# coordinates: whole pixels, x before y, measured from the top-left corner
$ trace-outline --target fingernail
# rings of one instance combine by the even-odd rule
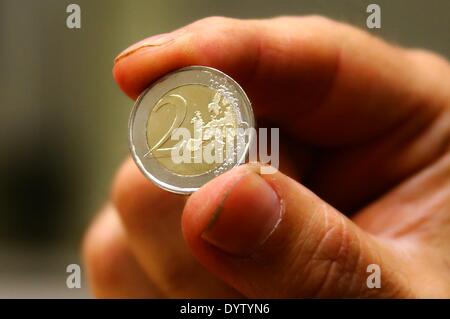
[[[162,34],[157,35],[147,38],[132,45],[123,51],[115,58],[114,63],[116,63],[120,60],[144,48],[154,47],[158,47],[166,44],[171,42],[181,34],[183,30],[178,30],[173,32]]]
[[[258,249],[271,235],[281,220],[281,203],[277,194],[267,182],[262,177],[252,171],[251,173],[245,175],[234,184],[229,190],[225,190],[226,193],[222,202],[212,215],[209,223],[202,235],[203,239],[218,248],[230,254],[238,256],[246,256],[250,255]]]

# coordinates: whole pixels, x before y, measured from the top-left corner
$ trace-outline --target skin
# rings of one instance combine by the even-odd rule
[[[111,197],[88,231],[84,241],[83,252],[92,293],[98,297],[323,297],[450,298],[450,66],[445,59],[427,51],[397,47],[350,26],[320,17],[284,17],[266,20],[239,20],[217,17],[203,19],[167,35],[150,38],[134,46],[116,59],[113,72],[118,85],[133,100],[154,80],[172,70],[189,65],[208,65],[224,71],[240,83],[252,101],[258,122],[264,127],[280,127],[281,156],[279,173],[255,177],[254,166],[244,165],[216,178],[190,197],[184,197],[163,191],[144,178],[129,158],[119,170],[113,184]],[[262,181],[274,189],[282,204],[282,217],[276,228],[254,253],[246,257],[231,254],[208,242],[203,233],[229,188],[227,182],[239,179],[227,200],[228,207],[258,207],[262,205],[254,186]],[[367,289],[367,264],[379,264],[382,271],[381,289]],[[234,214],[235,225],[250,219],[255,212],[250,208],[241,215]],[[223,228],[221,235],[226,237],[228,229]]]

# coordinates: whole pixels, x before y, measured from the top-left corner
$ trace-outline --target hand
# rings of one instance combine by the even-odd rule
[[[131,47],[115,60],[114,77],[127,96],[135,98],[154,80],[172,70],[189,65],[207,65],[225,71],[242,85],[252,101],[258,122],[281,129],[280,171],[272,175],[258,175],[256,164],[238,167],[216,178],[188,198],[163,191],[147,180],[129,159],[119,171],[113,186],[112,197],[88,232],[83,246],[91,289],[97,297],[433,297],[450,297],[450,67],[446,60],[429,52],[396,47],[350,26],[319,17],[284,17],[267,20],[238,20],[223,18],[203,19],[172,33],[147,39]],[[378,264],[381,270],[381,288],[369,289],[367,283],[369,264]]]

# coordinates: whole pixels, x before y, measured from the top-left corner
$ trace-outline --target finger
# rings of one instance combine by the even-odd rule
[[[209,269],[245,295],[251,297],[365,297],[369,296],[392,297],[412,296],[406,279],[407,268],[392,242],[388,247],[365,233],[345,217],[301,185],[279,172],[273,175],[257,175],[258,168],[243,166],[222,175],[206,185],[191,196],[186,205],[183,216],[183,229],[186,240],[193,254]],[[382,272],[381,289],[370,289],[367,285],[367,267],[371,264],[379,265]]]
[[[361,208],[368,203],[382,196],[385,192],[419,171],[431,165],[447,153],[450,149],[450,106],[443,109],[437,116],[430,117],[419,111],[406,123],[400,126],[388,136],[350,149],[346,148],[323,153],[315,159],[314,171],[309,175],[308,186],[332,205],[348,212],[354,212]]]
[[[83,255],[87,270],[87,276],[91,291],[96,297],[103,298],[148,298],[163,297],[158,288],[152,284],[136,260],[129,247],[125,233],[116,211],[110,203],[102,211],[88,231],[85,238],[83,248]]]
[[[398,241],[402,240],[409,243],[409,251],[417,268],[421,267],[423,271],[417,271],[416,279],[427,283],[426,287],[422,287],[420,294],[431,297],[450,296],[450,275],[447,261],[450,257],[450,193],[450,152],[438,161],[404,182],[380,199],[359,212],[353,219],[362,229],[378,236]],[[428,291],[427,287],[432,287],[432,291]]]
[[[129,159],[120,170],[114,184],[113,197],[116,206],[127,231],[132,249],[145,271],[156,285],[169,297],[202,297],[206,298],[217,297],[235,297],[239,295],[230,287],[205,270],[190,253],[183,239],[181,231],[181,214],[187,197],[167,192],[157,187],[144,177],[133,162]]]
[[[450,204],[450,151],[441,159],[418,174],[404,182],[382,198],[358,213],[353,219],[361,227],[372,233],[392,238],[405,237],[413,238],[426,244],[428,248],[434,246],[449,256],[450,251],[450,212],[448,208]]]
[[[394,128],[420,109],[429,116],[438,113],[447,96],[448,89],[442,78],[449,78],[448,72],[442,67],[430,72],[422,67],[415,55],[386,43],[347,25],[318,17],[282,18],[266,20],[240,20],[215,17],[201,20],[163,37],[150,38],[136,45],[117,58],[114,68],[114,76],[120,87],[134,99],[153,81],[169,71],[188,65],[205,65],[215,67],[228,73],[244,86],[254,104],[257,115],[276,121],[303,141],[320,145],[343,145],[359,143],[370,139]]]

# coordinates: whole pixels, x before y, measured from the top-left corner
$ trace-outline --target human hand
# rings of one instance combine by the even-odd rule
[[[223,18],[206,18],[172,33],[147,39],[130,48],[115,60],[114,77],[124,92],[134,99],[153,81],[168,72],[189,65],[205,65],[220,69],[234,78],[243,86],[253,104],[257,122],[280,128],[280,171],[272,175],[258,175],[256,164],[246,164],[219,176],[188,198],[161,190],[144,177],[130,159],[118,171],[110,200],[89,230],[84,243],[84,253],[91,289],[99,297],[450,297],[450,67],[446,60],[429,52],[396,47],[350,26],[319,17],[285,17],[268,20],[238,20]],[[366,284],[368,264],[381,266],[381,289],[369,289]]]

